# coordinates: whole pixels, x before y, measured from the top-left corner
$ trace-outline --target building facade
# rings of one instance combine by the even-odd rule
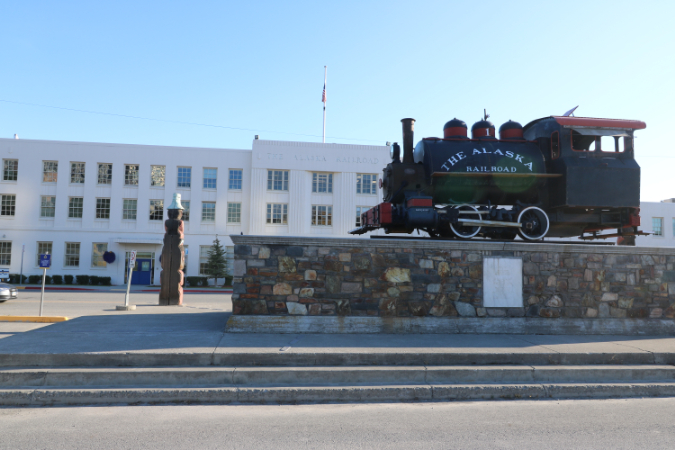
[[[202,276],[207,251],[217,235],[231,256],[231,234],[302,236],[310,235],[345,236],[357,225],[359,213],[379,203],[382,197],[378,182],[389,157],[388,147],[253,140],[252,150],[240,150],[4,139],[0,139],[2,174],[0,181],[0,268],[9,269],[10,273],[39,274],[38,254],[49,252],[52,256],[51,274],[110,276],[114,285],[126,282],[128,253],[136,249],[138,264],[132,282],[140,284],[159,284],[159,264],[166,211],[174,193],[180,193],[185,210],[186,276]],[[104,252],[114,252],[116,259],[111,264],[103,260]]]

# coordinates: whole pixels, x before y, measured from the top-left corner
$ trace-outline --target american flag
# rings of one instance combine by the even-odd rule
[[[326,103],[326,86],[324,82],[324,85],[322,95],[322,102],[325,103]]]

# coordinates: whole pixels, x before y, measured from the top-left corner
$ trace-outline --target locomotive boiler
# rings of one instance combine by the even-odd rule
[[[465,122],[454,118],[445,124],[442,138],[424,138],[414,146],[414,119],[403,119],[403,146],[395,142],[391,147],[391,162],[384,168],[380,186],[383,192],[383,202],[361,215],[361,226],[349,232],[359,234],[381,228],[386,233],[410,233],[418,229],[434,237],[513,239],[518,236],[527,241],[536,241],[548,237],[578,237],[585,239],[616,237],[624,244],[634,243],[634,236],[641,234],[639,210],[640,168],[634,158],[633,134],[635,130],[647,128],[642,121],[560,116],[546,117],[532,121],[524,127],[513,121],[504,122],[496,137],[495,128],[486,116],[471,127],[471,139]]]

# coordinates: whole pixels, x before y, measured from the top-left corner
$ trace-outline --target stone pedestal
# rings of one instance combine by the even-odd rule
[[[292,333],[307,329],[343,330],[372,328],[373,332],[416,330],[483,330],[492,326],[505,332],[549,329],[584,334],[628,333],[637,334],[663,333],[675,317],[675,249],[573,244],[472,242],[452,241],[257,236],[232,235],[235,245],[232,324],[240,331],[248,327],[252,331],[287,329]],[[434,322],[469,319],[473,320],[464,325]],[[373,318],[355,322],[350,317]],[[355,328],[347,325],[352,322],[361,324]],[[478,328],[475,321],[486,321]],[[513,326],[503,325],[512,319]]]

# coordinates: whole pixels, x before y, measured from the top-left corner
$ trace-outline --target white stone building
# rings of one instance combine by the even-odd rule
[[[53,256],[50,274],[110,276],[113,284],[124,284],[129,250],[137,250],[138,265],[131,282],[141,284],[159,284],[159,264],[166,211],[174,193],[180,193],[189,215],[185,223],[185,242],[187,257],[186,276],[198,276],[207,251],[217,235],[231,255],[230,234],[309,235],[348,236],[348,231],[355,227],[358,213],[379,203],[382,195],[377,183],[389,157],[388,147],[253,140],[252,150],[240,150],[4,139],[0,139],[2,174],[0,181],[0,269],[9,269],[10,273],[39,274],[38,255],[47,251]],[[116,260],[109,265],[101,258],[105,251],[115,252]]]
[[[654,234],[648,236],[641,236],[636,239],[636,245],[646,247],[675,247],[675,199],[671,198],[660,202],[641,202],[641,209],[640,213],[641,219],[641,229]]]

